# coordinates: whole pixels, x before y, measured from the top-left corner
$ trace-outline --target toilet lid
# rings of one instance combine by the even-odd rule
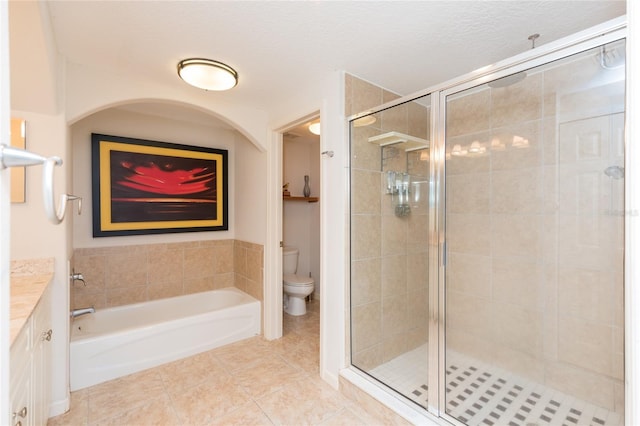
[[[296,285],[300,286],[313,284],[314,282],[313,278],[297,275],[291,274],[287,274],[283,276],[283,282],[288,285],[296,286]]]

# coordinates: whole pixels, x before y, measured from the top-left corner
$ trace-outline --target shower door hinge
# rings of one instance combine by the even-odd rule
[[[280,241],[279,244],[280,248],[283,248],[283,241]]]

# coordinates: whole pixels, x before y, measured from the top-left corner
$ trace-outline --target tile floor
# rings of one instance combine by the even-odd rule
[[[387,423],[384,419],[377,418],[365,407],[350,400],[319,378],[319,301],[311,300],[307,315],[295,318],[284,313],[283,338],[269,342],[259,337],[253,338],[72,393],[70,411],[62,415],[49,419],[48,426],[73,425],[305,425],[366,425]]]

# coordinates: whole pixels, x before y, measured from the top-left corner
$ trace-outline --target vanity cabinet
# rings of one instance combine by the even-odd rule
[[[11,365],[10,378],[11,421],[13,426],[37,426],[46,425],[48,417],[51,368],[50,342],[52,338],[50,296],[49,288],[47,288],[42,295],[37,305],[11,346],[10,353],[10,359]]]

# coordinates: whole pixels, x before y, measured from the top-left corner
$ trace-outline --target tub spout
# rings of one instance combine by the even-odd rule
[[[70,312],[70,317],[75,318],[79,316],[91,313],[95,313],[95,308],[93,307],[89,307],[87,308],[75,309]]]

